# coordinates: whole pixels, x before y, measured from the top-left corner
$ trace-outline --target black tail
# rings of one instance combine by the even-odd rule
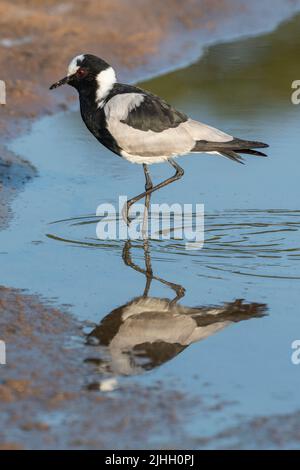
[[[238,153],[246,154],[263,157],[267,157],[268,156],[264,153],[253,149],[262,148],[266,148],[270,145],[261,142],[249,141],[235,138],[231,141],[227,142],[210,142],[202,140],[197,142],[194,148],[193,147],[193,152],[216,152],[232,160],[243,164],[243,158]]]

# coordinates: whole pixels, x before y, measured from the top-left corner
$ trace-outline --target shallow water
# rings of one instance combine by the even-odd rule
[[[187,251],[181,240],[150,241],[148,251],[140,241],[128,246],[122,241],[103,242],[96,238],[96,207],[103,202],[116,203],[119,194],[137,195],[144,185],[142,168],[130,165],[99,146],[83,126],[77,111],[45,118],[35,124],[31,133],[15,141],[10,148],[38,167],[39,177],[27,185],[13,205],[15,217],[9,228],[0,234],[2,269],[0,275],[0,284],[29,289],[60,305],[68,305],[78,319],[95,323],[87,340],[91,345],[91,359],[99,373],[99,381],[113,377],[126,386],[127,381],[137,381],[149,387],[158,382],[212,403],[212,409],[189,416],[186,423],[187,435],[200,437],[212,435],[242,419],[291,412],[299,408],[299,368],[291,363],[291,342],[299,337],[300,224],[299,191],[299,107],[291,104],[291,82],[299,78],[300,16],[271,33],[257,38],[210,47],[200,61],[189,67],[141,84],[145,88],[163,96],[188,114],[240,137],[268,142],[271,146],[268,159],[248,157],[245,166],[235,164],[225,158],[199,155],[184,157],[178,162],[185,168],[185,178],[152,196],[154,202],[205,203],[205,241],[203,250]],[[165,164],[150,168],[156,182],[169,176],[171,169]],[[126,320],[121,329],[119,320],[121,313]],[[214,409],[214,403],[224,403]]]

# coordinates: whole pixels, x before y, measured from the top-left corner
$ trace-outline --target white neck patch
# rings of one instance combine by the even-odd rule
[[[97,84],[96,97],[96,102],[98,105],[98,107],[101,107],[105,98],[113,87],[116,82],[116,75],[114,69],[110,67],[100,72],[96,77]]]
[[[83,55],[79,55],[73,58],[68,67],[67,75],[69,76],[75,74],[80,67],[78,64],[82,63],[84,59],[84,55],[82,54]]]

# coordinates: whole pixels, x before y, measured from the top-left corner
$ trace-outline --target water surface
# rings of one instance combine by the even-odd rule
[[[243,167],[224,158],[200,155],[184,157],[179,161],[185,170],[185,178],[153,195],[153,202],[205,203],[205,244],[201,251],[187,251],[181,240],[150,241],[146,249],[140,241],[127,246],[123,241],[104,242],[96,239],[96,207],[103,202],[117,203],[118,194],[136,195],[144,188],[142,168],[123,161],[100,146],[84,127],[77,111],[45,118],[35,124],[31,133],[14,141],[11,149],[38,167],[39,177],[27,185],[13,205],[15,217],[9,228],[0,234],[2,268],[0,276],[0,284],[23,288],[39,294],[58,305],[68,305],[79,320],[88,320],[94,324],[88,333],[87,342],[91,344],[91,359],[98,379],[116,378],[118,383],[139,382],[147,388],[159,383],[211,402],[212,408],[205,412],[197,410],[186,419],[186,434],[195,437],[212,435],[243,420],[262,415],[274,415],[299,410],[299,368],[291,363],[291,342],[299,337],[300,228],[299,185],[299,107],[291,104],[291,82],[299,78],[300,17],[296,17],[273,32],[260,37],[210,47],[200,61],[191,66],[147,82],[140,85],[160,95],[194,118],[211,124],[242,138],[266,141],[271,145],[268,159],[249,157]],[[167,178],[172,170],[165,164],[150,167],[155,182]],[[213,408],[214,403],[221,401],[225,405]]]

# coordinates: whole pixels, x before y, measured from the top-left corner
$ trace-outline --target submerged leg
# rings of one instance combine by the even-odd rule
[[[123,215],[126,219],[128,226],[130,222],[129,215],[129,213],[130,207],[135,203],[141,199],[147,196],[150,196],[153,192],[158,190],[178,180],[184,175],[184,171],[174,160],[170,159],[167,161],[175,168],[176,172],[173,176],[154,186],[144,192],[129,200],[126,205],[123,209]],[[149,178],[150,178],[149,172],[148,174]],[[147,182],[147,178],[146,176],[146,180]],[[147,171],[148,173],[148,168]]]

